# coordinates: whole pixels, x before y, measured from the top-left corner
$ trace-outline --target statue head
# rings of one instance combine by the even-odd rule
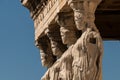
[[[78,1],[80,0],[77,0],[73,1],[68,1],[69,6],[71,7],[74,12],[74,18],[77,29],[83,31],[83,32],[88,28],[90,28],[98,32],[98,31],[94,23],[95,19],[95,12],[97,7],[100,3],[101,2],[103,1],[101,0],[90,0],[88,1],[84,0]]]
[[[68,46],[75,43],[77,40],[77,30],[75,26],[73,14],[70,12],[60,12],[62,13],[58,13],[57,21],[60,26],[60,32],[62,40],[63,43],[68,45]]]
[[[53,24],[49,25],[49,26],[46,31],[45,31],[50,40],[52,51],[54,56],[56,56],[58,58],[62,57],[61,56],[67,48],[66,45],[63,44],[62,41],[60,34],[60,28],[58,24]]]
[[[41,62],[44,67],[48,67],[52,66],[52,65],[55,61],[56,60],[55,55],[54,57],[51,49],[51,47],[50,42],[48,37],[47,36],[43,36],[43,37],[39,39],[37,45],[39,49],[40,47],[40,52]]]

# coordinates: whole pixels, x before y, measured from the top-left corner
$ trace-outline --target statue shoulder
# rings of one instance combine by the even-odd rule
[[[50,75],[49,76],[50,71],[50,67],[41,79],[42,80],[49,80],[51,78],[49,77]]]

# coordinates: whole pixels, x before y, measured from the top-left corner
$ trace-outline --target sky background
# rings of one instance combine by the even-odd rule
[[[21,4],[19,0],[0,0],[0,80],[40,80],[41,76],[44,74],[45,70],[46,69],[41,66],[39,51],[35,46],[34,37],[34,27],[32,19],[30,17],[29,11],[24,7]],[[103,66],[103,80],[120,80],[120,41],[104,41],[104,47]]]

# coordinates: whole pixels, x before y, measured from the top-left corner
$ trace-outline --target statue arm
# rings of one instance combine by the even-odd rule
[[[95,80],[98,80],[100,78],[101,74],[101,55],[102,57],[100,50],[100,48],[98,46],[98,42],[100,37],[100,36],[97,32],[89,30],[88,32],[86,31],[87,32],[82,34],[82,35],[75,44],[73,48],[72,55],[74,58],[73,57],[73,62],[72,67],[73,65],[73,71],[76,71],[73,73],[78,73],[76,74],[77,76],[80,72],[81,75],[81,73],[85,75],[86,72],[90,72],[89,75],[91,74],[91,76],[95,76],[96,75],[92,74],[92,72],[99,75],[96,76],[99,77]],[[96,68],[96,63],[98,63],[97,66]],[[99,43],[100,45],[101,43],[101,42]],[[80,74],[79,76],[81,78]]]
[[[92,61],[90,63],[96,64],[97,70],[96,75],[97,73],[96,80],[102,80],[102,63],[103,49],[103,44],[102,39],[99,32],[92,31],[87,35],[91,37],[89,37],[89,42],[92,46],[93,45],[93,47],[91,46],[89,47],[92,47],[93,51],[91,52],[93,55],[94,56],[96,57],[91,57]],[[91,49],[88,51],[90,54]],[[95,48],[97,52],[93,52],[95,51]],[[92,66],[92,65],[91,64],[91,66]]]

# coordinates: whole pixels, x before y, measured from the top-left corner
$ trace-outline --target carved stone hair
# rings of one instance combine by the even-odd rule
[[[39,49],[40,47],[40,50],[42,50],[46,56],[45,59],[48,59],[49,57],[49,60],[47,64],[48,65],[44,67],[48,67],[52,66],[52,64],[56,61],[56,57],[53,55],[51,47],[49,38],[46,36],[44,36],[40,38],[39,39],[36,43],[36,45]]]
[[[69,11],[71,12],[62,12],[58,13],[58,15],[56,19],[57,23],[61,26],[59,27],[63,27],[69,30],[74,33],[75,33],[75,34],[78,39],[81,35],[81,31],[79,31],[76,27],[74,18],[73,14],[74,15],[73,11]]]
[[[58,55],[61,56],[67,48],[66,45],[63,44],[62,41],[60,33],[60,26],[57,24],[53,24],[49,25],[49,26],[46,31],[45,33],[46,33],[50,40],[51,44],[52,45],[59,49],[61,52],[62,53]],[[53,44],[54,43],[56,44]],[[53,53],[54,55],[54,52]]]

